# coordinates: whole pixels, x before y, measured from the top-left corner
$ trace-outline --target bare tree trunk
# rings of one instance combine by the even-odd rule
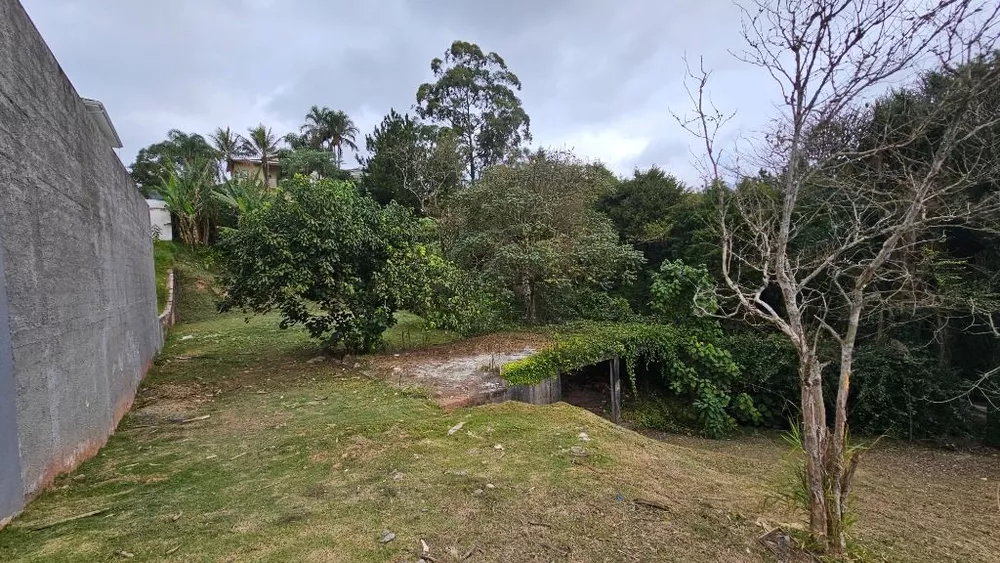
[[[528,320],[530,325],[535,325],[537,318],[536,291],[534,280],[529,280],[527,285],[528,289]]]
[[[827,439],[826,415],[824,406],[821,373],[822,367],[815,357],[808,353],[800,358],[800,369],[803,428],[802,438],[805,457],[806,485],[809,498],[810,532],[815,539],[825,538],[828,530],[827,500],[824,482],[825,470],[824,455]]]

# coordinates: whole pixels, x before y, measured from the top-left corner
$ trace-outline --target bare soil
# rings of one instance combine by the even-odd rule
[[[373,362],[374,371],[384,380],[399,387],[415,386],[425,390],[436,403],[445,408],[452,408],[486,403],[496,399],[508,385],[499,375],[501,366],[509,362],[529,356],[549,343],[549,339],[546,335],[535,333],[503,333],[468,339],[452,343],[378,357]]]

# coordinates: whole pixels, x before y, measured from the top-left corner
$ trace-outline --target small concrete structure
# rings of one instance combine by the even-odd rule
[[[145,199],[146,203],[149,209],[150,224],[151,232],[156,234],[158,240],[167,241],[173,240],[172,231],[171,215],[164,201],[156,199]]]

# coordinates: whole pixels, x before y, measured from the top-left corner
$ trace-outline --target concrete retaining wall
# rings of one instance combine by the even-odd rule
[[[96,453],[130,405],[137,386],[160,346],[162,336],[157,314],[148,207],[95,122],[18,1],[0,1],[0,339],[0,525],[55,477]]]

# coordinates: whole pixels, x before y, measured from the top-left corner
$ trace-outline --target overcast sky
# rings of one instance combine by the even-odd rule
[[[697,142],[679,128],[669,112],[689,110],[683,83],[685,53],[695,61],[700,55],[714,72],[712,92],[718,107],[739,112],[729,135],[758,131],[773,112],[774,87],[767,76],[736,61],[726,50],[741,48],[739,12],[730,0],[440,0],[425,2],[398,0],[174,0],[167,2],[124,0],[20,0],[81,95],[103,100],[125,145],[119,156],[128,165],[139,148],[158,141],[172,128],[208,134],[220,125],[240,130],[263,121],[280,135],[298,129],[311,104],[347,111],[364,135],[392,108],[406,112],[413,106],[418,85],[433,78],[428,64],[458,38],[499,53],[523,82],[521,98],[530,118],[535,145],[572,149],[580,156],[603,161],[619,174],[656,164],[690,182],[696,182],[690,149]]]

